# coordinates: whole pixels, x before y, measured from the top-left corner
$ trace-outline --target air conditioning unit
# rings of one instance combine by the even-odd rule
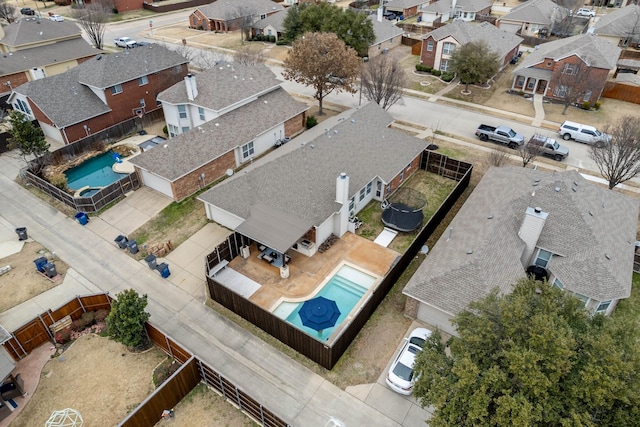
[[[246,245],[241,247],[241,255],[244,259],[248,259],[250,256],[250,247]]]

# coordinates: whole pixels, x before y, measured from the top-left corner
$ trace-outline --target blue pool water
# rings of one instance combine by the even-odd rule
[[[325,341],[330,337],[337,327],[339,327],[367,291],[376,280],[376,278],[359,270],[347,265],[343,265],[325,284],[321,289],[313,298],[317,296],[322,296],[328,299],[335,301],[341,313],[334,327],[328,328],[320,332],[303,325],[298,313],[304,302],[297,303],[285,302],[281,303],[273,312],[273,314],[284,319],[295,327],[320,340]]]
[[[67,186],[74,191],[86,186],[95,187],[102,187],[107,186],[117,181],[126,175],[113,172],[112,166],[115,162],[113,158],[113,152],[110,151],[87,160],[79,165],[67,170],[65,174],[67,178]]]

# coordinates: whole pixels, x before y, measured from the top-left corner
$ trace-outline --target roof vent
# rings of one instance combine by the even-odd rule
[[[466,251],[466,254],[469,255],[473,254],[473,250],[471,249],[470,249]]]
[[[100,54],[99,53],[96,57],[96,60],[100,60],[102,59],[102,55]]]
[[[574,180],[573,185],[578,186],[579,184],[575,181]]]
[[[534,207],[534,212],[537,213],[541,213],[542,211],[543,210],[539,207]]]
[[[577,189],[574,187],[572,187],[572,191],[575,192],[577,192]]]
[[[605,254],[605,258],[609,260],[611,259],[610,255],[606,253]]]
[[[560,187],[556,186],[555,189],[556,192],[560,192]]]
[[[493,219],[493,215],[490,215],[486,218],[489,219]]]
[[[588,212],[590,216],[594,216],[593,212],[591,211]]]
[[[535,180],[533,184],[531,185],[535,186],[533,187],[538,186],[539,182],[535,182]]]

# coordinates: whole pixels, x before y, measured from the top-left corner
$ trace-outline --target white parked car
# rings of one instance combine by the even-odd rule
[[[425,341],[431,334],[430,330],[423,328],[417,328],[412,331],[408,337],[404,339],[402,347],[390,367],[386,380],[387,385],[395,392],[405,395],[411,395],[415,379],[413,375],[413,367],[416,355],[422,350]]]
[[[60,16],[62,15],[52,14],[54,15],[50,15],[49,18],[52,21],[60,22],[64,21],[64,17]]]
[[[114,40],[114,42],[115,46],[125,48],[133,48],[137,46],[137,42],[129,37],[121,37]]]
[[[594,17],[596,16],[596,12],[594,10],[587,8],[579,8],[576,13],[576,16],[590,17]]]
[[[558,130],[558,132],[563,138],[565,140],[573,139],[578,142],[600,146],[611,141],[611,135],[601,132],[592,126],[580,124],[575,122],[565,121]]]

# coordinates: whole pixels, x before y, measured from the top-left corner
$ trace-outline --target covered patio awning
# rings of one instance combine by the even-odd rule
[[[249,217],[241,224],[236,229],[237,232],[263,244],[281,253],[285,253],[294,243],[307,233],[313,225],[310,221],[300,218],[282,210],[262,203],[260,203],[251,207]]]

